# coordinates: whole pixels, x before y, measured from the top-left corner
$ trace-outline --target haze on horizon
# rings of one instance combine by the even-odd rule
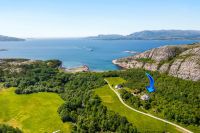
[[[0,35],[5,35],[19,37],[35,37],[33,38],[42,37],[78,37],[91,36],[101,34],[119,34],[126,35],[137,31],[148,30],[173,29],[192,30],[200,30],[200,19],[199,15],[200,9],[200,1],[196,0],[168,0],[164,1],[158,0],[104,0],[97,1],[91,0],[76,0],[72,1],[60,0],[22,0],[18,1],[10,0],[0,0]]]

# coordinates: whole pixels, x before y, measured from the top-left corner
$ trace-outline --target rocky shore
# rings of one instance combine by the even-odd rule
[[[112,61],[113,63],[114,64],[126,69],[135,68],[141,68],[152,71],[158,71],[162,73],[166,73],[172,76],[188,80],[199,81],[200,79],[200,43],[193,43],[195,44],[184,45],[162,46],[164,47],[155,48],[136,55],[124,58],[118,59]]]
[[[47,61],[37,60],[24,59],[16,58],[6,58],[4,59],[0,59],[0,68],[2,68],[2,70],[7,70],[11,72],[12,73],[16,72],[18,73],[22,71],[24,65],[32,65],[36,64],[41,63],[45,64],[51,67],[55,67],[60,69],[58,70],[61,70],[65,72],[73,73],[82,72],[89,72],[90,70],[88,66],[86,65],[81,66],[72,68],[67,68],[62,66],[62,62],[58,60],[45,60]]]
[[[62,67],[61,69],[65,72],[73,73],[82,72],[89,72],[90,70],[88,66],[86,65],[81,66],[72,68],[68,68]]]

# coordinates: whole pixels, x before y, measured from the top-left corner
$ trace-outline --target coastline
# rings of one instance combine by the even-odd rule
[[[90,70],[89,66],[85,65],[76,67],[70,68],[68,68],[61,66],[60,69],[61,70],[65,72],[73,73],[82,72],[90,72]]]
[[[110,62],[116,66],[116,69],[100,70],[102,69],[96,70],[91,69],[89,65],[83,65],[71,67],[70,68],[66,66],[61,65],[61,66],[58,67],[58,69],[64,72],[71,73],[86,72],[94,72],[98,73],[112,71],[117,71],[124,70],[125,68],[121,66],[116,63],[116,60],[113,60]],[[28,64],[30,64],[38,61],[42,62],[40,61],[44,62],[49,60],[39,60],[35,59],[21,58],[0,58],[0,63],[3,63],[5,61],[9,61],[14,62],[10,64],[14,65],[13,64],[15,65]]]

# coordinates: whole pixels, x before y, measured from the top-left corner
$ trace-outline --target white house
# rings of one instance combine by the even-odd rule
[[[123,86],[120,84],[119,84],[115,86],[115,89],[122,89]]]
[[[150,99],[150,96],[146,94],[145,94],[141,96],[140,99],[146,101]]]

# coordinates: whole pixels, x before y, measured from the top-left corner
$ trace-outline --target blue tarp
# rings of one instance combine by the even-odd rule
[[[149,84],[151,85],[147,86],[146,87],[147,91],[151,93],[151,92],[155,92],[154,81],[153,77],[149,74],[147,72],[146,75],[147,76],[149,80]]]

